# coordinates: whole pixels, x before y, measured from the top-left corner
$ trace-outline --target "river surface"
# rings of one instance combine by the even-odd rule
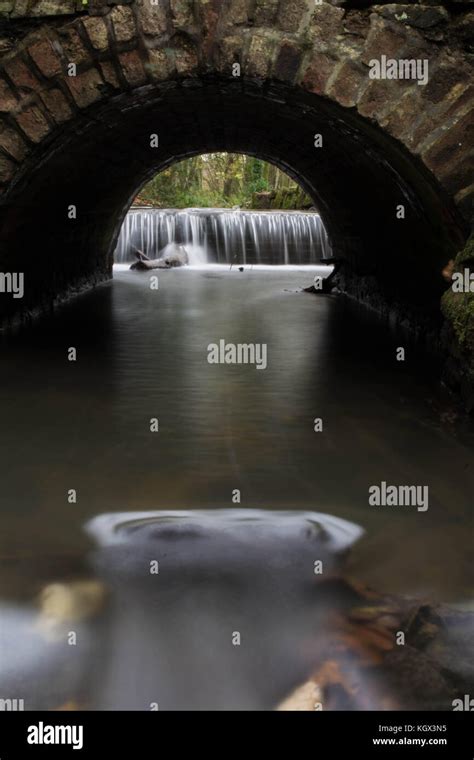
[[[10,599],[29,599],[43,582],[77,573],[90,543],[82,528],[87,520],[102,513],[134,510],[244,508],[320,511],[350,520],[366,530],[349,559],[349,573],[381,590],[426,595],[438,600],[469,604],[472,598],[472,515],[474,484],[473,435],[445,394],[430,378],[434,369],[405,342],[379,323],[369,312],[342,297],[310,294],[300,290],[311,283],[316,269],[208,267],[160,271],[158,291],[150,288],[150,275],[115,266],[114,280],[64,305],[53,317],[37,322],[31,330],[9,339],[2,349],[1,440],[2,477],[0,523],[1,595]],[[368,505],[368,488],[385,480],[388,484],[429,486],[429,509]],[[267,366],[209,364],[207,346],[218,341],[267,344]],[[406,362],[396,362],[396,347],[406,345]],[[323,431],[314,432],[314,418],[323,418]],[[150,419],[159,419],[159,432],[150,432]],[[68,361],[68,348],[77,349],[77,361]],[[67,499],[71,488],[77,492],[76,504]],[[232,501],[238,488],[241,502]]]

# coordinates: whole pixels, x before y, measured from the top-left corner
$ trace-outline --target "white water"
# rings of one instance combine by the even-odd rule
[[[115,251],[115,262],[122,263],[134,260],[134,252],[137,247],[152,258],[156,258],[161,250],[171,243],[186,244],[191,265],[211,263],[232,264],[316,264],[332,255],[326,231],[318,213],[286,211],[262,212],[220,209],[187,209],[181,210],[131,209],[127,214],[123,223]]]

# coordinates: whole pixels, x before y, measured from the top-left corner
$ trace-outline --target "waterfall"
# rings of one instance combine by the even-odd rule
[[[134,260],[134,251],[137,247],[154,259],[165,246],[173,242],[186,245],[192,264],[214,263],[233,264],[318,264],[320,260],[331,256],[331,249],[326,232],[319,214],[311,212],[283,211],[259,211],[216,209],[155,209],[131,208],[125,217],[116,247],[114,259],[117,264]]]

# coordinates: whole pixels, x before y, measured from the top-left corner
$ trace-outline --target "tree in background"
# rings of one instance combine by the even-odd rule
[[[311,207],[313,203],[311,199],[298,184],[274,165],[256,158],[242,154],[220,152],[195,156],[176,163],[159,173],[143,187],[134,201],[134,205],[148,205],[159,208],[218,207],[228,207],[239,206],[243,208],[303,209]]]

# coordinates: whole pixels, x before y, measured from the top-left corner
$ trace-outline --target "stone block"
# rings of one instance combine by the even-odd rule
[[[361,93],[368,85],[367,77],[364,68],[360,65],[349,60],[343,62],[329,83],[325,93],[344,107],[352,107],[356,105],[359,99]]]
[[[17,87],[24,90],[33,91],[39,88],[39,83],[37,78],[30,70],[24,61],[18,56],[17,56],[5,64],[5,70],[12,81]]]
[[[5,80],[0,78],[0,112],[8,112],[16,108],[18,102],[13,92]]]
[[[225,12],[225,20],[227,24],[234,25],[245,24],[248,20],[249,13],[251,10],[251,5],[249,0],[233,0],[233,2],[229,4],[228,8]]]
[[[228,74],[231,72],[234,63],[242,63],[242,57],[244,46],[244,40],[243,35],[230,35],[221,39],[219,44],[217,56],[218,64],[220,70]]]
[[[173,27],[177,29],[193,25],[194,19],[194,0],[170,0],[170,8]],[[237,0],[241,2],[246,0]],[[234,2],[231,7],[234,5]]]
[[[156,5],[151,5],[150,0],[136,0],[136,7],[138,15],[139,23],[142,33],[146,36],[154,37],[165,34],[167,30],[167,17],[166,12],[162,4]]]
[[[398,58],[406,45],[407,32],[404,28],[383,19],[376,14],[371,14],[370,19],[370,27],[365,44],[362,58],[362,62],[369,64],[370,59],[379,59],[383,54],[388,58]]]
[[[248,76],[259,77],[266,77],[270,69],[273,60],[273,56],[276,44],[274,39],[265,34],[254,34],[251,40],[245,67],[245,71]]]
[[[275,22],[278,11],[279,4],[279,0],[256,0],[253,13],[256,26],[267,26],[272,24]]]
[[[455,123],[449,127],[431,143],[427,149],[422,152],[422,158],[426,165],[432,170],[435,175],[445,174],[446,166],[455,161],[459,154],[468,150],[474,143],[474,125],[471,112],[468,112]]]
[[[312,12],[310,23],[308,27],[309,38],[314,44],[323,42],[324,44],[329,45],[333,43],[335,37],[344,32],[343,22],[345,14],[343,9],[334,7],[325,3],[322,5],[315,5]]]
[[[171,74],[173,69],[166,51],[162,48],[158,49],[151,49],[147,51],[149,60],[144,65],[147,72],[153,80],[158,81],[166,80]]]
[[[115,37],[118,43],[128,42],[135,38],[136,34],[136,28],[133,13],[130,7],[126,6],[116,6],[112,11],[111,16]]]
[[[124,76],[128,83],[133,87],[139,86],[143,84],[148,80],[140,57],[137,51],[129,51],[119,55],[120,65]]]
[[[445,99],[434,108],[430,102],[424,102],[420,111],[421,117],[410,135],[410,142],[416,152],[421,152],[434,141],[429,137],[439,129],[440,124],[448,124],[457,121],[468,111],[474,112],[474,88],[467,82],[455,85],[453,89]]]
[[[99,64],[103,79],[109,85],[115,89],[120,89],[120,83],[117,74],[116,70],[112,62],[108,61],[104,61]]]
[[[92,64],[89,53],[83,43],[75,27],[70,26],[59,30],[59,37],[61,46],[66,59],[68,63],[74,63],[78,66],[82,64]]]
[[[65,77],[66,82],[76,103],[80,108],[84,108],[90,105],[102,97],[101,86],[103,85],[103,81],[98,71],[94,68],[90,68],[84,73],[69,77]]]
[[[14,7],[14,0],[0,0],[0,17],[3,16],[8,16],[13,9]]]
[[[310,15],[314,9],[314,0],[291,0],[291,1],[280,3],[276,21],[277,27],[283,31],[292,32],[297,32],[306,25]]]
[[[18,124],[25,134],[35,143],[39,143],[49,132],[50,128],[46,119],[42,112],[37,106],[33,105],[17,113],[15,117]]]
[[[176,69],[177,73],[181,75],[192,74],[196,69],[198,65],[198,55],[194,43],[189,39],[181,38],[174,43],[174,52]]]
[[[70,119],[72,115],[72,110],[66,98],[60,89],[56,88],[54,88],[41,92],[40,96],[49,113],[56,123],[62,123]]]
[[[108,41],[107,26],[101,17],[90,17],[82,20],[82,22],[85,28],[90,41],[95,50],[102,52],[108,49]]]
[[[29,9],[29,4],[30,4],[29,0],[15,0],[14,7],[9,16],[13,19],[23,17],[28,15]]]
[[[61,73],[62,68],[60,59],[58,55],[58,51],[52,40],[47,39],[43,39],[34,42],[28,46],[28,52],[31,57],[39,69],[46,77],[51,78]]]
[[[302,55],[301,47],[289,40],[283,40],[278,52],[274,67],[273,74],[276,78],[292,84],[295,80],[302,60]]]
[[[419,87],[415,82],[407,82],[404,80],[369,80],[367,75],[367,86],[360,95],[357,104],[357,110],[362,116],[378,120],[383,117],[398,100],[404,95],[404,91],[412,87]]]
[[[380,125],[384,128],[394,137],[403,141],[408,145],[412,140],[414,127],[423,111],[423,104],[421,87],[410,87],[397,102],[392,104],[389,111],[383,116],[379,120]]]
[[[28,16],[34,17],[71,15],[76,12],[76,4],[75,0],[35,0],[28,8]]]
[[[4,122],[0,120],[0,147],[4,149],[8,154],[20,162],[24,158],[27,152],[27,147],[24,141],[19,134],[19,133],[12,129]]]
[[[429,76],[427,85],[423,87],[423,96],[433,103],[438,103],[445,100],[456,85],[461,85],[469,82],[471,75],[470,67],[464,62],[454,55],[452,56],[443,56],[429,72]]]
[[[327,82],[333,71],[337,63],[332,57],[325,53],[319,52],[314,52],[304,73],[302,81],[304,88],[317,94],[325,94]]]

